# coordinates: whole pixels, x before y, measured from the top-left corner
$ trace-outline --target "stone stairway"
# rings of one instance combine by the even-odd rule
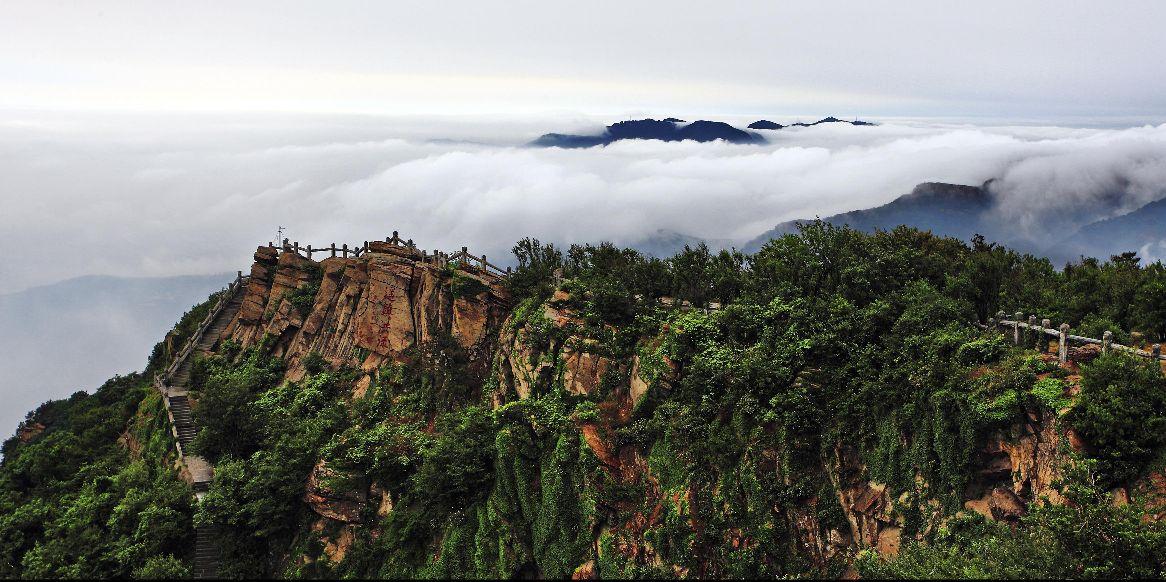
[[[220,554],[217,544],[218,532],[215,528],[207,527],[197,527],[196,532],[195,553],[193,575],[194,579],[213,579],[218,577]]]
[[[164,396],[173,428],[185,466],[190,475],[196,498],[200,500],[208,490],[213,477],[213,468],[204,458],[189,454],[189,448],[198,431],[191,414],[191,405],[188,395],[193,364],[197,356],[210,354],[222,338],[224,332],[239,310],[244,294],[244,279],[240,276],[230,290],[230,295],[216,309],[213,319],[204,323],[196,343],[174,369],[157,384]],[[217,579],[220,559],[219,549],[217,545],[218,531],[213,528],[197,527],[196,532],[193,575],[197,579]]]
[[[173,419],[173,424],[177,434],[178,441],[182,445],[184,452],[187,451],[197,432],[192,420],[189,401],[186,395],[174,395],[169,397],[169,406]]]
[[[204,332],[191,354],[204,356],[210,353],[221,338],[223,333],[238,311],[244,297],[241,289],[234,293],[221,312]],[[194,361],[194,357],[187,357],[181,364],[169,380],[168,384],[173,387],[185,389],[189,385]]]

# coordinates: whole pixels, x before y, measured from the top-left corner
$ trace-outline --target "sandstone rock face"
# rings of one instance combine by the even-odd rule
[[[367,372],[387,361],[406,361],[413,348],[449,337],[466,350],[476,377],[485,377],[494,353],[499,329],[509,307],[509,295],[500,279],[467,273],[457,275],[480,282],[476,295],[455,297],[449,273],[422,259],[420,252],[383,243],[370,243],[370,252],[356,258],[328,258],[317,263],[294,253],[262,246],[256,251],[254,264],[239,313],[227,328],[226,335],[246,348],[265,340],[272,342],[272,353],[288,361],[288,378],[295,379],[302,375],[302,359],[312,352],[320,354],[334,366],[347,365],[362,366]],[[319,286],[309,313],[303,314],[286,298],[289,293],[314,284]]]
[[[337,563],[344,559],[348,551],[356,539],[356,525],[346,524],[333,534],[328,533],[330,523],[325,519],[320,519],[312,524],[312,531],[318,535],[323,545],[323,554],[332,563]]]
[[[1054,412],[1041,409],[1032,412],[1027,421],[1014,426],[1007,432],[999,432],[990,436],[982,455],[980,475],[986,487],[993,488],[988,494],[993,503],[1003,503],[1001,495],[994,490],[1001,487],[1023,502],[1032,501],[1044,496],[1055,502],[1060,502],[1060,496],[1053,486],[1054,482],[1060,478],[1061,468],[1066,459],[1060,449],[1063,436]]]
[[[603,378],[611,366],[611,361],[606,357],[585,351],[588,346],[583,342],[577,342],[585,344],[577,347],[571,343],[564,347],[562,354],[564,364],[563,379],[564,387],[569,393],[579,395],[591,395],[596,393]]]
[[[264,309],[268,301],[269,291],[278,261],[278,252],[276,248],[260,246],[254,256],[255,262],[251,270],[247,286],[244,292],[244,298],[239,312],[233,325],[240,323],[254,325],[263,321]]]
[[[1146,504],[1147,508],[1151,510],[1153,518],[1160,521],[1166,518],[1166,472],[1160,470],[1152,472],[1133,486],[1134,496]]]
[[[341,493],[336,492],[327,485],[327,480],[339,477],[337,473],[331,470],[321,461],[316,466],[309,476],[303,499],[313,511],[322,516],[330,519],[347,523],[358,523],[361,519],[361,510],[366,500],[366,489],[359,488]]]
[[[866,474],[866,468],[859,458],[857,452],[846,446],[839,445],[834,448],[833,458],[826,470],[835,487],[838,502],[842,508],[850,527],[849,539],[859,548],[875,548],[882,552],[898,553],[901,526],[891,514],[892,502],[885,485],[869,481]]]
[[[37,422],[28,423],[26,422],[20,425],[17,431],[17,436],[20,441],[25,443],[29,442],[42,433],[43,433],[46,428],[44,424]]]
[[[1070,345],[1068,349],[1068,359],[1078,364],[1088,363],[1099,357],[1102,353],[1102,347],[1095,344],[1087,344],[1079,346]]]
[[[633,405],[637,405],[647,394],[649,387],[648,382],[643,379],[641,373],[641,365],[640,358],[638,355],[633,358],[633,363],[630,378],[630,396],[633,402]]]

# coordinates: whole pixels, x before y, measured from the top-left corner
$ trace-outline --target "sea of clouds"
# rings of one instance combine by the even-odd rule
[[[456,249],[465,244],[502,262],[515,240],[527,236],[563,243],[606,240],[631,245],[661,230],[742,244],[784,220],[827,215],[886,203],[925,180],[977,185],[994,178],[1000,217],[1033,240],[1059,235],[1079,224],[1131,210],[1166,195],[1166,125],[1113,128],[954,123],[923,120],[884,120],[877,128],[834,124],[764,133],[771,143],[762,146],[715,143],[630,141],[589,149],[536,149],[522,145],[543,132],[600,131],[602,120],[577,117],[493,120],[253,115],[53,115],[8,112],[0,118],[0,294],[85,274],[152,276],[217,273],[248,268],[253,247],[275,239],[278,225],[302,245],[357,244],[398,231],[427,249]],[[1145,249],[1153,256],[1166,248],[1162,244]]]
[[[503,265],[514,241],[526,235],[560,243],[607,240],[633,245],[661,230],[742,244],[782,221],[866,208],[888,202],[926,180],[977,185],[994,178],[998,219],[1031,240],[1058,239],[1084,222],[1129,211],[1166,195],[1166,125],[1113,128],[957,123],[928,120],[884,120],[877,128],[836,124],[767,132],[768,146],[631,141],[581,151],[523,147],[542,132],[599,132],[604,120],[567,116],[541,119],[403,118],[249,115],[97,115],[0,113],[0,376],[0,435],[10,434],[21,417],[41,401],[95,388],[111,375],[142,368],[151,347],[189,306],[226,282],[234,270],[248,270],[254,246],[275,240],[278,225],[302,245],[356,244],[398,231],[427,249],[453,250],[465,245]],[[214,277],[128,281],[78,280],[16,294],[6,294],[85,275],[153,277],[217,273]],[[1139,250],[1144,258],[1166,258],[1166,235]],[[749,119],[726,119],[743,127]]]

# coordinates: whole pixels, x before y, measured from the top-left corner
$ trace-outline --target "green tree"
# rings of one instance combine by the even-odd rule
[[[1067,417],[1068,422],[1092,448],[1094,457],[1098,460],[1098,470],[1103,483],[1111,485],[1121,484],[1139,476],[1147,463],[1155,457],[1157,449],[1166,443],[1166,380],[1157,364],[1138,360],[1120,353],[1110,353],[1082,366],[1081,391],[1073,408]]]

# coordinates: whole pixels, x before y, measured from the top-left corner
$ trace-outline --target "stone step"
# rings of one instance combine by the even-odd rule
[[[215,528],[199,527],[196,531],[196,536],[194,556],[194,579],[212,579],[218,576],[220,553],[217,543],[219,533]]]

